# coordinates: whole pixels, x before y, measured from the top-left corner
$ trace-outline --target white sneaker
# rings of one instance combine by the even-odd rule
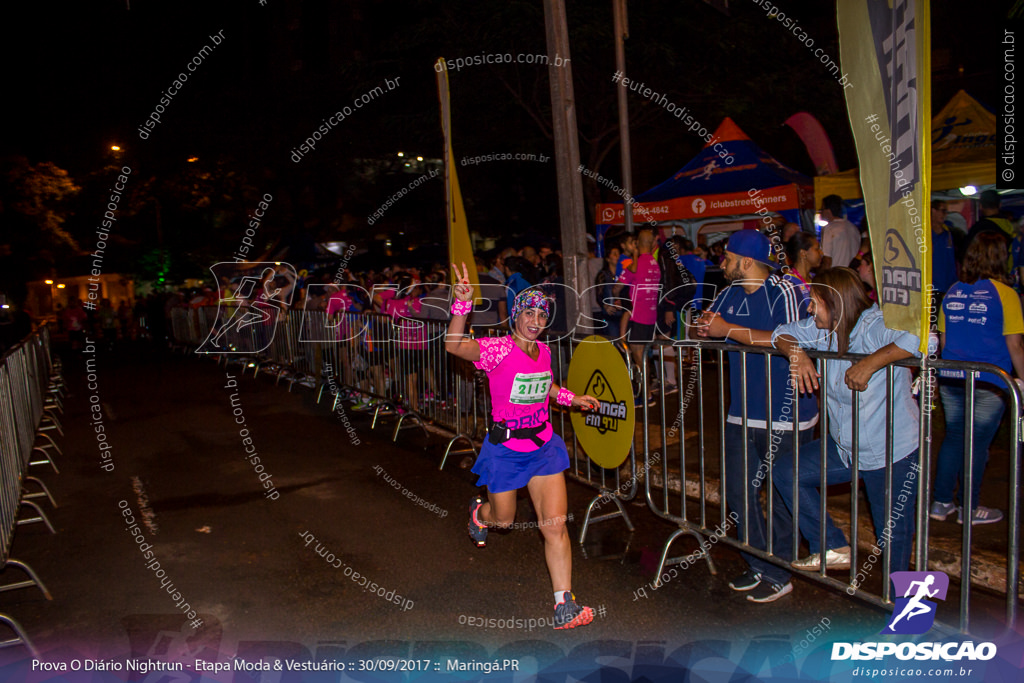
[[[851,565],[851,557],[849,552],[840,552],[833,550],[827,550],[825,564],[827,569],[849,569]],[[791,562],[791,566],[795,569],[805,571],[816,571],[820,570],[821,564],[821,557],[818,552],[802,559]]]

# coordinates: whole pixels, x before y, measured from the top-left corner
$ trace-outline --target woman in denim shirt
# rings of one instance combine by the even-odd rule
[[[768,338],[755,338],[755,344],[772,345],[788,354],[798,390],[808,393],[819,389],[819,372],[803,349],[867,355],[859,361],[826,359],[828,427],[826,468],[828,485],[847,483],[852,480],[853,400],[858,399],[858,468],[869,502],[878,546],[890,546],[892,572],[908,569],[913,537],[918,468],[918,407],[911,391],[911,369],[896,367],[892,399],[894,414],[890,456],[887,452],[886,417],[887,378],[883,368],[893,362],[919,355],[920,339],[911,333],[886,329],[880,309],[868,299],[858,274],[848,268],[833,268],[816,275],[811,291],[813,317],[779,326]],[[820,509],[821,453],[823,438],[801,447],[799,479],[799,527],[813,554],[791,564],[795,569],[817,571],[821,565]],[[850,548],[844,533],[826,515],[825,566],[833,570],[850,567]],[[792,455],[778,457],[774,464],[773,484],[792,511],[794,467]],[[885,504],[885,462],[892,462],[892,507],[889,521]]]

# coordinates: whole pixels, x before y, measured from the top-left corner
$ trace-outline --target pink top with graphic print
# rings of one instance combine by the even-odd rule
[[[353,310],[355,302],[344,290],[340,290],[331,294],[328,300],[326,308],[326,314],[328,318],[336,314],[341,316],[341,320],[337,322],[337,339],[340,341],[345,341],[353,337],[354,326],[346,314]],[[330,321],[329,324],[334,324],[334,321]]]
[[[492,406],[492,416],[495,422],[504,421],[510,429],[532,428],[545,425],[538,437],[546,443],[552,437],[553,431],[549,420],[548,395],[552,383],[551,356],[547,345],[538,342],[539,354],[535,361],[516,345],[511,336],[479,339],[481,358],[473,364],[478,368],[487,372]],[[503,444],[512,450],[522,452],[537,450],[536,444],[530,439],[511,439]]]
[[[620,282],[630,285],[632,304],[631,320],[638,324],[649,325],[655,324],[657,320],[657,308],[659,292],[660,274],[660,269],[652,254],[641,254],[638,259],[636,272],[631,272],[625,268],[619,278]]]
[[[393,339],[397,338],[400,349],[407,349],[423,350],[427,348],[425,327],[423,323],[409,318],[413,313],[419,314],[422,310],[422,304],[420,299],[415,297],[408,297],[403,299],[391,298],[385,301],[384,311],[393,318],[398,329],[392,331]]]

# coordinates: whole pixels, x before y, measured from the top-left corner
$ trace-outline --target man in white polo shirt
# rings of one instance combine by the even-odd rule
[[[820,213],[823,220],[829,221],[822,231],[821,236],[821,247],[825,257],[822,264],[823,269],[831,267],[847,267],[859,252],[862,239],[860,232],[851,222],[842,217],[842,198],[834,194],[825,197],[822,201]]]

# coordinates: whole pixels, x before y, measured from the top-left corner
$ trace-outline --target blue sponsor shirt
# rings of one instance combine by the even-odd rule
[[[774,272],[768,277],[760,288],[749,295],[736,281],[719,294],[709,309],[719,313],[728,322],[755,330],[770,331],[783,324],[800,320],[799,294],[795,286]],[[794,398],[798,401],[800,423],[799,430],[812,428],[818,421],[818,401],[813,395],[799,396],[790,380],[788,359],[782,356],[773,356],[771,360],[772,430],[792,430],[794,414]],[[766,429],[766,397],[767,383],[764,354],[753,352],[746,357],[747,427]],[[730,404],[727,422],[742,425],[742,407],[740,401],[744,387],[740,352],[729,352]]]
[[[957,281],[949,290],[944,297],[938,323],[939,331],[945,333],[945,342],[941,358],[948,360],[983,362],[995,364],[1013,376],[1012,361],[1004,335],[1024,333],[1024,320],[1019,297],[1011,288],[1000,282],[984,279],[971,285]],[[1005,387],[1005,382],[992,373],[980,373],[979,380]],[[942,369],[939,377],[954,378],[964,378],[964,370]]]
[[[853,364],[848,360],[829,359],[825,361],[827,370],[829,433],[838,446],[840,459],[847,467],[851,464],[853,424],[852,409],[854,394],[859,397],[859,466],[861,470],[875,470],[886,466],[886,416],[887,374],[884,368],[873,374],[864,392],[854,392],[845,385],[845,373]],[[911,391],[911,369],[896,366],[894,373],[892,461],[897,462],[918,449],[918,407]],[[915,356],[920,356],[918,337],[905,331],[894,331],[885,327],[882,313],[876,304],[861,314],[850,336],[849,353],[870,354],[892,343]],[[801,347],[825,351],[838,352],[837,336],[828,330],[817,329],[813,317],[777,327],[772,336],[773,344],[779,336],[788,335],[796,339]]]

